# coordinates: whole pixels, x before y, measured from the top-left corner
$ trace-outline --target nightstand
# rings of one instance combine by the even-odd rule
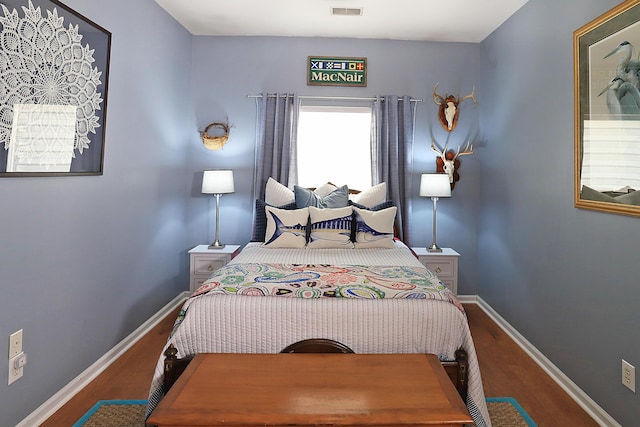
[[[208,245],[199,245],[189,250],[190,262],[190,292],[192,293],[202,285],[211,275],[214,271],[224,266],[239,253],[240,245],[227,245],[221,249],[208,249]]]
[[[412,249],[418,257],[419,261],[428,269],[437,275],[440,280],[445,283],[454,294],[457,295],[458,271],[458,260],[459,254],[451,248],[442,248],[442,252],[430,252],[424,247],[412,247]]]

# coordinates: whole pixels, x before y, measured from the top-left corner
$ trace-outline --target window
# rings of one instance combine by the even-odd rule
[[[305,187],[316,187],[329,181],[337,185],[346,185],[354,189],[365,189],[371,187],[371,140],[370,136],[372,111],[370,106],[301,106],[299,111],[297,145],[298,171],[298,185]]]

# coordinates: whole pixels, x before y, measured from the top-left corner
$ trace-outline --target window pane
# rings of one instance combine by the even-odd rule
[[[298,129],[298,177],[299,185],[305,187],[316,187],[329,181],[339,186],[345,184],[354,189],[365,189],[371,187],[371,152],[370,148],[371,108],[367,107],[307,106],[300,106]]]

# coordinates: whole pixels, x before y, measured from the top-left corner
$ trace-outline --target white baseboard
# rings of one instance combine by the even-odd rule
[[[476,304],[520,347],[580,406],[602,427],[621,427],[621,425],[615,420],[583,391],[568,377],[503,318],[487,303],[481,297],[475,296],[458,296],[461,303],[472,303]]]
[[[15,427],[28,427],[42,424],[45,421],[65,404],[81,390],[85,387],[147,333],[176,308],[183,303],[186,298],[190,295],[190,292],[186,291],[180,294],[144,323],[64,387],[18,424]]]

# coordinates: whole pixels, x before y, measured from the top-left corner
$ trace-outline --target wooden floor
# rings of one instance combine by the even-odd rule
[[[540,427],[575,426],[586,427],[599,425],[592,419],[475,304],[465,304],[471,330],[476,346],[486,397],[514,397]],[[159,355],[166,340],[178,310],[176,310],[137,343],[126,353],[40,426],[47,427],[71,426],[99,400],[120,399],[147,399],[152,375]]]

